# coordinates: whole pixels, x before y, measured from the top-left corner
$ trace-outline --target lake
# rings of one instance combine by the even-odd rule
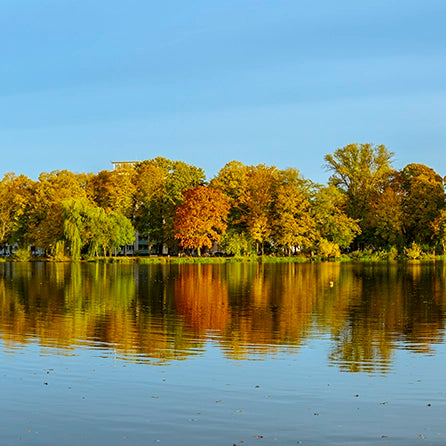
[[[0,263],[0,445],[8,445],[246,445],[377,445],[446,444],[446,356],[445,333],[446,309],[446,264],[442,262],[420,263],[338,263],[272,264],[251,263],[156,265],[49,263]]]

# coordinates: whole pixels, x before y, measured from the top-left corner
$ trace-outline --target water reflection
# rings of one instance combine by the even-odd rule
[[[93,348],[110,348],[123,357],[135,360],[150,360],[162,363],[174,359],[183,359],[201,352],[209,340],[218,345],[228,358],[239,359],[289,351],[298,352],[301,345],[315,338],[331,339],[330,363],[346,371],[384,371],[390,370],[394,351],[399,348],[410,349],[418,353],[431,354],[434,343],[442,342],[445,314],[445,263],[401,264],[265,264],[239,263],[219,265],[145,265],[37,263],[28,264],[0,263],[0,336],[7,349],[38,341],[42,346],[57,347],[68,352],[80,344],[87,344]]]

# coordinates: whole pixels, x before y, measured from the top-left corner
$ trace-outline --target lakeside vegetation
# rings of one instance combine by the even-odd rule
[[[432,169],[422,164],[412,163],[397,171],[392,166],[393,155],[384,145],[350,144],[325,156],[325,167],[332,173],[327,185],[317,184],[303,177],[296,168],[280,169],[262,164],[250,167],[238,161],[232,161],[225,165],[214,178],[207,180],[202,168],[160,157],[135,163],[124,163],[116,170],[104,170],[96,174],[71,172],[66,170],[42,173],[36,182],[25,176],[8,172],[0,183],[0,244],[4,258],[20,261],[32,260],[37,257],[52,260],[128,261],[126,247],[135,241],[135,232],[147,239],[148,250],[157,257],[133,257],[132,261],[143,263],[176,262],[237,262],[242,260],[270,262],[335,259],[344,260],[379,260],[441,258],[446,254],[446,215],[444,179]],[[208,250],[218,245],[218,250],[231,257],[209,257]]]

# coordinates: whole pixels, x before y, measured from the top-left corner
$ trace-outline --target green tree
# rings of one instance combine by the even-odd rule
[[[135,204],[134,223],[135,227],[140,234],[147,237],[150,245],[162,244],[164,239],[163,228],[163,200],[165,192],[166,184],[169,173],[167,168],[165,169],[154,163],[153,161],[148,160],[141,163],[136,166],[136,174],[134,177],[135,191]]]
[[[99,206],[103,208],[106,212],[119,211],[129,218],[133,218],[134,208],[134,201],[135,187],[133,179],[135,172],[134,167],[125,165],[112,171],[108,170],[101,171],[96,175],[92,176],[87,179],[87,189],[89,197]]]
[[[326,166],[332,173],[328,183],[343,191],[346,195],[345,209],[348,217],[358,220],[362,233],[356,238],[356,244],[360,247],[374,243],[374,232],[371,217],[373,210],[372,204],[376,201],[383,190],[388,184],[393,172],[391,164],[393,155],[384,145],[360,144],[355,143],[336,150],[333,155],[329,154],[325,156]]]
[[[432,231],[432,237],[434,245],[442,254],[446,254],[446,209],[442,209],[437,217],[430,223],[430,227]]]
[[[88,211],[91,206],[87,199],[73,199],[62,202],[62,215],[64,222],[64,236],[68,244],[68,249],[72,259],[76,261],[81,259],[81,251],[86,241],[86,230],[88,218]]]
[[[64,239],[64,229],[63,208],[62,203],[67,200],[74,199],[86,199],[86,192],[78,176],[66,170],[49,172],[40,174],[38,182],[33,183],[31,190],[30,199],[27,204],[27,225],[25,237],[31,243],[44,250],[49,254],[55,254],[56,249],[60,248],[60,242],[58,246],[55,245]]]
[[[6,173],[0,183],[0,244],[13,244],[19,239],[26,207],[29,200],[30,190],[32,183],[30,179],[23,175],[17,176],[13,173]]]
[[[210,182],[209,186],[212,188],[221,190],[232,200],[238,200],[242,191],[246,188],[248,171],[250,169],[242,163],[234,160],[225,165]]]
[[[432,223],[441,216],[441,212],[445,207],[445,196],[442,177],[432,169],[422,164],[415,164],[413,163],[406,166],[401,172],[403,226],[405,235],[405,242],[406,246],[414,242],[420,245],[432,245],[435,238]]]
[[[79,260],[84,249],[90,255],[98,255],[100,248],[105,256],[108,251],[111,254],[121,247],[134,242],[135,236],[135,231],[130,221],[119,211],[105,212],[104,209],[94,205],[85,199],[73,199],[62,202],[64,225],[64,241],[70,255],[73,260]]]
[[[115,255],[118,249],[124,246],[131,244],[135,241],[135,231],[129,219],[119,211],[114,211],[107,214],[108,223],[106,226],[108,230],[110,243],[109,244],[110,251],[114,251]]]
[[[246,232],[238,232],[235,228],[228,230],[222,235],[221,240],[219,244],[222,250],[228,254],[238,256],[247,255],[253,252],[253,245],[251,240]]]
[[[288,254],[294,251],[303,248],[308,248],[312,246],[316,238],[316,223],[312,215],[309,191],[309,182],[300,177],[298,169],[289,169],[279,171],[276,187],[274,193],[274,207],[272,227],[273,231],[272,237],[275,244]]]
[[[230,209],[228,217],[228,228],[227,232],[223,238],[222,243],[225,247],[226,252],[238,255],[253,250],[251,237],[247,230],[247,227],[243,217],[247,211],[246,207],[241,204],[241,197],[247,188],[249,167],[238,161],[234,160],[226,164],[210,182],[209,187],[220,190],[228,197],[230,205]]]
[[[174,161],[161,157],[146,161],[137,166],[137,171],[141,174],[139,178],[139,184],[144,190],[139,197],[139,203],[143,203],[143,208],[138,214],[138,229],[144,234],[148,235],[161,251],[163,245],[168,247],[170,251],[175,252],[177,247],[177,242],[174,235],[174,218],[176,209],[183,201],[183,192],[188,189],[205,184],[205,174],[202,169],[180,161]],[[150,173],[154,173],[154,179],[150,180]]]
[[[335,244],[342,249],[348,248],[361,230],[358,224],[357,220],[349,217],[345,212],[347,195],[333,185],[325,186],[318,185],[315,189],[315,193],[312,202],[312,209],[318,233],[318,237]],[[324,244],[324,248],[330,245]]]
[[[402,250],[404,243],[403,224],[404,220],[403,216],[401,182],[401,177],[399,172],[395,171],[390,179],[389,183],[383,187],[381,192],[371,204],[371,210],[369,220],[374,236],[374,244],[376,248],[380,248],[389,249],[393,247],[400,251]]]

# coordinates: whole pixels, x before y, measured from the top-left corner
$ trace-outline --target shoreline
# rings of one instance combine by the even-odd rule
[[[46,258],[42,257],[27,259],[15,259],[12,257],[0,258],[0,263],[29,263],[38,262],[61,263],[101,263],[134,264],[215,264],[238,263],[320,263],[324,262],[335,263],[376,263],[380,262],[405,263],[416,263],[424,261],[442,261],[446,260],[446,255],[426,255],[416,259],[412,259],[400,256],[392,258],[385,253],[380,256],[378,252],[376,255],[365,254],[364,256],[353,256],[347,255],[337,258],[322,258],[317,256],[309,257],[302,257],[292,256],[288,257],[264,256],[216,257],[199,257],[187,256],[181,257],[171,256],[128,256],[106,257],[91,258],[78,260],[73,260],[69,258],[59,259]]]

